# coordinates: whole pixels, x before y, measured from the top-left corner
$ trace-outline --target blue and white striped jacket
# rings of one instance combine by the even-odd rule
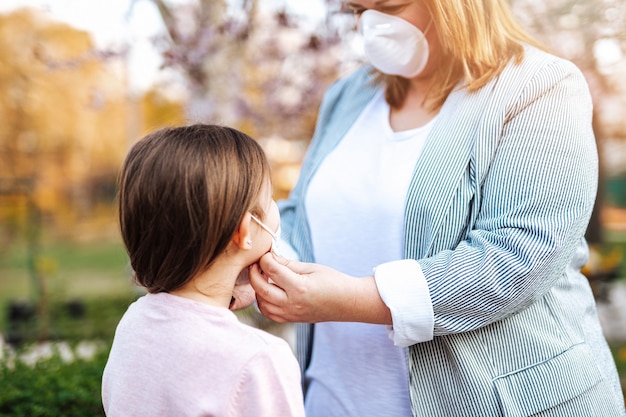
[[[596,196],[598,175],[596,146],[591,125],[592,107],[587,85],[580,71],[572,63],[530,47],[521,65],[510,64],[499,77],[474,94],[461,89],[453,91],[443,106],[416,165],[405,207],[405,257],[418,260],[428,283],[434,311],[434,340],[412,345],[407,351],[413,414],[424,417],[541,416],[577,417],[588,416],[616,417],[625,415],[624,402],[612,356],[602,335],[590,286],[579,270],[588,257],[584,235]],[[297,251],[303,261],[314,262],[304,202],[309,182],[323,159],[337,145],[377,89],[371,82],[370,68],[365,67],[338,81],[328,90],[321,105],[315,134],[302,166],[300,177],[288,200],[280,201],[282,234]],[[303,369],[308,363],[314,326],[301,323],[298,327],[298,355]]]

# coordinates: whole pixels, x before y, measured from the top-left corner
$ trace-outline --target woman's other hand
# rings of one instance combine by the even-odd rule
[[[268,318],[277,322],[303,322],[350,321],[380,324],[391,324],[391,313],[380,297],[373,277],[355,278],[322,265],[295,261],[268,253],[261,258],[258,264],[251,266],[249,273],[250,283],[255,291],[259,309]]]
[[[237,279],[233,290],[232,299],[229,309],[234,311],[246,308],[253,304],[255,300],[255,292],[250,284],[249,277],[249,269],[245,268],[240,274]]]

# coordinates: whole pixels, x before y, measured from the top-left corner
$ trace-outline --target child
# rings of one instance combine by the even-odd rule
[[[299,367],[289,346],[284,340],[239,322],[229,307],[238,275],[269,251],[280,221],[277,207],[272,196],[268,162],[260,146],[248,136],[232,128],[200,124],[191,126],[161,129],[148,135],[132,147],[123,165],[119,185],[119,213],[122,236],[138,283],[149,291],[130,306],[118,325],[102,381],[102,397],[106,416],[304,416]]]

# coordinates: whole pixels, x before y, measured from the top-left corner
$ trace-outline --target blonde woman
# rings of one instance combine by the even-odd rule
[[[304,378],[307,417],[385,416],[404,417],[586,416],[613,417],[624,416],[624,402],[614,362],[602,333],[589,283],[579,270],[587,260],[585,233],[597,190],[597,152],[591,125],[592,105],[584,75],[571,63],[546,52],[513,21],[505,0],[353,0],[347,3],[354,12],[370,64],[334,84],[324,97],[312,143],[303,164],[299,180],[288,200],[280,202],[283,236],[303,262],[267,255],[249,272],[261,312],[279,322],[298,322],[299,355]]]

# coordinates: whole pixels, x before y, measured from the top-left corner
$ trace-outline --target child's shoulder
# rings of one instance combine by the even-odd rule
[[[239,322],[239,326],[241,333],[240,335],[243,341],[252,349],[268,349],[285,351],[287,350],[291,351],[291,347],[285,339],[276,335],[272,334],[265,330]]]

